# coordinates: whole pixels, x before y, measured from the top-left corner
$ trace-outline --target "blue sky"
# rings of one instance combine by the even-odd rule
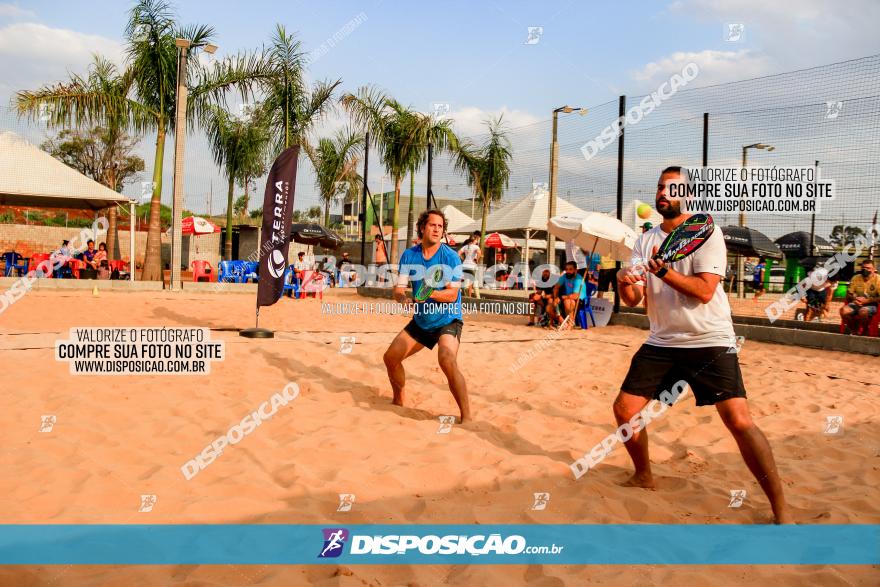
[[[255,48],[268,39],[277,21],[297,32],[307,50],[314,49],[361,12],[367,20],[311,67],[316,78],[342,78],[346,89],[374,82],[415,108],[428,108],[432,102],[449,102],[453,108],[476,107],[490,112],[505,107],[545,118],[550,109],[564,102],[599,104],[622,94],[647,90],[658,76],[636,79],[650,63],[658,64],[678,52],[714,56],[718,69],[712,77],[723,82],[863,56],[875,52],[879,46],[870,15],[880,16],[876,2],[848,2],[846,9],[826,1],[787,2],[784,9],[768,7],[768,2],[739,1],[625,2],[569,2],[565,3],[452,1],[433,4],[384,1],[327,3],[268,0],[241,2],[187,0],[176,5],[181,22],[213,24],[222,53]],[[41,0],[7,4],[23,11],[21,16],[0,20],[0,26],[37,22],[51,29],[101,37],[119,43],[130,3],[108,0],[63,2]],[[727,43],[722,34],[728,21],[746,24],[745,42]],[[538,44],[525,45],[528,26],[544,27]],[[61,54],[52,62],[78,68],[79,47],[67,59]]]
[[[503,112],[511,128],[547,121],[553,108],[566,103],[592,106],[616,99],[619,94],[635,95],[651,91],[690,60],[701,65],[697,86],[740,80],[880,53],[876,24],[880,19],[880,3],[875,0],[775,2],[764,0],[685,0],[654,2],[519,2],[447,1],[432,4],[385,1],[305,2],[301,1],[253,0],[246,2],[187,0],[174,3],[181,22],[213,24],[222,54],[255,49],[268,40],[277,21],[298,34],[306,50],[313,50],[361,13],[366,19],[310,67],[313,79],[341,78],[346,92],[368,83],[377,84],[403,102],[427,112],[435,102],[449,103],[460,135],[476,134],[487,117]],[[122,34],[130,2],[102,0],[60,2],[47,0],[0,2],[0,103],[7,104],[15,90],[66,78],[66,71],[83,72],[94,50],[121,60]],[[223,184],[200,137],[195,135],[188,146],[187,190],[194,202],[204,202],[205,183]],[[0,130],[12,129],[38,141],[39,132],[0,110]],[[737,43],[724,40],[727,23],[744,23],[746,32]],[[525,44],[529,26],[544,27],[538,44]],[[301,182],[304,204],[315,196],[305,173]],[[327,121],[317,132],[333,130],[344,122],[338,117]],[[146,136],[142,150],[149,168],[152,164],[150,138]]]

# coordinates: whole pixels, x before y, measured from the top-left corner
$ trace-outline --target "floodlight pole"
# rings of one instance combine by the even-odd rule
[[[175,42],[178,50],[177,88],[175,110],[175,151],[173,181],[171,262],[170,283],[170,291],[178,291],[181,286],[182,226],[184,159],[186,124],[187,92],[186,77],[188,52],[191,44],[190,40],[178,38]]]
[[[552,121],[552,131],[551,154],[549,185],[548,221],[556,215],[556,203],[558,164],[558,114],[563,108],[558,108],[553,110]],[[556,240],[555,236],[550,232],[548,227],[547,262],[551,266],[555,264],[555,246]]]
[[[566,105],[553,110],[552,123],[552,136],[549,186],[548,221],[556,215],[557,204],[557,200],[556,196],[558,187],[557,185],[559,148],[558,141],[558,112],[568,113],[577,112],[582,115],[587,114],[587,109],[580,107],[573,107]],[[548,227],[548,258],[547,262],[551,265],[555,264],[555,244],[556,240],[555,235],[551,234]]]

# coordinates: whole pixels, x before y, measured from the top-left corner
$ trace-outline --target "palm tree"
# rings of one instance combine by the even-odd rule
[[[316,181],[320,199],[324,205],[324,225],[329,226],[330,203],[343,199],[350,193],[357,193],[362,185],[362,178],[357,171],[359,156],[363,146],[361,137],[351,129],[340,130],[333,138],[321,138],[316,148],[307,147],[306,151],[315,169]]]
[[[67,125],[104,124],[108,116],[118,116],[134,133],[141,134],[153,130],[157,133],[153,173],[153,185],[147,242],[142,280],[161,280],[161,226],[160,213],[165,142],[167,134],[174,131],[177,65],[176,37],[190,40],[192,52],[213,40],[213,28],[201,25],[179,28],[169,4],[163,0],[139,0],[131,10],[125,32],[127,39],[126,69],[119,75],[118,84],[105,85],[73,75],[67,83],[46,85],[35,91],[18,91],[17,106],[18,112],[36,118],[50,107],[51,125]],[[228,58],[212,68],[203,68],[196,59],[188,59],[188,68],[185,73],[190,92],[188,120],[198,119],[210,104],[220,102],[231,87],[238,87],[244,100],[248,97],[252,83],[267,76],[261,55],[240,55]]]
[[[114,64],[101,56],[95,55],[85,77],[72,75],[66,90],[76,92],[84,88],[89,91],[102,93],[109,97],[107,106],[99,106],[100,114],[96,114],[94,126],[90,125],[83,131],[70,128],[71,111],[61,102],[46,102],[36,108],[47,118],[50,126],[65,127],[59,134],[56,141],[48,141],[45,146],[62,148],[71,141],[88,146],[93,157],[89,169],[77,164],[76,160],[60,157],[63,161],[111,189],[120,192],[126,179],[144,168],[143,161],[140,157],[128,155],[138,141],[126,133],[128,120],[124,98],[131,89],[132,79],[121,75]],[[108,254],[110,259],[115,259],[116,246],[116,207],[109,207]],[[20,107],[18,113],[26,115],[29,111]],[[21,92],[20,96],[31,97],[28,92]],[[56,89],[61,90],[63,86],[59,84]]]
[[[401,182],[406,173],[417,169],[424,161],[428,142],[432,143],[440,149],[455,148],[458,142],[451,129],[451,121],[437,122],[429,116],[409,109],[376,88],[367,86],[359,89],[357,94],[346,94],[342,99],[342,103],[358,127],[373,134],[376,139],[381,160],[388,173],[393,177],[395,186],[394,207],[392,227],[391,260],[397,260],[398,229]]]
[[[449,119],[438,119],[433,116],[427,115],[426,127],[423,132],[428,138],[426,142],[422,145],[423,153],[423,157],[427,159],[428,143],[432,143],[432,139],[439,137],[440,139],[439,150],[446,149],[453,153],[457,150],[459,141],[458,137],[454,134],[451,127],[452,121]],[[415,173],[418,171],[418,167],[410,170],[410,196],[408,209],[407,230],[407,244],[412,243],[414,233],[415,203],[414,199],[415,185]],[[426,199],[430,198],[430,194],[426,194]]]
[[[307,85],[304,74],[306,56],[301,50],[301,44],[293,34],[288,34],[282,24],[277,24],[271,45],[266,55],[266,66],[268,74],[262,81],[261,88],[264,95],[263,106],[270,119],[270,127],[276,131],[276,149],[280,151],[295,144],[307,145],[307,135],[312,126],[332,108],[332,95],[342,80],[317,82],[310,91]]]
[[[254,109],[248,117],[237,117],[217,105],[204,110],[203,123],[216,164],[223,168],[228,182],[228,190],[224,258],[230,261],[232,257],[232,229],[234,206],[234,186],[236,181],[248,179],[259,175],[259,170],[264,169],[271,138],[270,131],[263,113],[259,108]]]
[[[502,115],[496,119],[487,121],[489,135],[485,143],[479,147],[469,141],[461,143],[455,153],[455,167],[466,174],[468,185],[473,187],[482,204],[481,252],[485,259],[485,239],[487,219],[491,203],[502,200],[504,190],[509,186],[510,170],[510,162],[512,158],[512,149],[502,122]]]

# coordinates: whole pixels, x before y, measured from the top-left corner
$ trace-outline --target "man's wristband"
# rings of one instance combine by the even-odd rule
[[[656,277],[662,279],[668,272],[668,268],[664,266],[658,271],[655,274]]]

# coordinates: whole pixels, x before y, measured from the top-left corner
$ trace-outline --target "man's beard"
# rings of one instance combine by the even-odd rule
[[[666,201],[667,205],[661,209],[659,203],[656,204],[656,208],[659,214],[665,219],[669,220],[674,219],[681,215],[680,207],[674,206],[672,202]]]

